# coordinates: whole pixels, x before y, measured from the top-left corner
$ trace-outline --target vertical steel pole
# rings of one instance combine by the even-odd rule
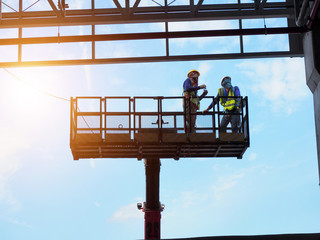
[[[169,41],[168,37],[165,38],[166,42],[166,55],[168,58],[169,54]],[[168,23],[168,21],[165,21],[165,31],[168,35],[169,30]],[[165,9],[164,13],[165,11],[165,16],[166,16],[168,12],[167,8],[168,6],[167,0],[165,0]]]
[[[240,43],[240,53],[244,53],[243,40],[243,36],[241,35],[239,35]],[[239,19],[239,29],[242,30],[242,19]],[[238,11],[242,10],[240,8],[240,6],[241,2],[242,1],[238,0],[238,4],[239,6]]]
[[[70,99],[70,146],[71,144],[74,139],[74,133],[73,135],[74,130],[74,126],[73,121],[74,123],[73,119],[74,121],[74,101],[72,96]],[[1,0],[0,0],[0,2],[1,4]]]
[[[19,27],[18,30],[18,36],[19,40],[18,49],[18,62],[20,63],[22,60],[22,46],[21,42],[22,38],[22,27]],[[19,18],[21,21],[22,17],[22,12],[23,4],[22,0],[19,0]]]
[[[95,53],[96,52],[95,49],[96,49],[95,46],[96,48],[95,42],[96,41],[92,40],[91,45],[92,46],[91,53],[91,59],[94,60],[96,58]],[[94,16],[95,5],[95,1],[93,0],[91,0],[91,6],[92,16]],[[92,25],[91,28],[91,35],[94,37],[91,39],[94,39],[95,33],[95,25]]]
[[[160,239],[160,228],[161,210],[161,205],[159,199],[159,183],[160,167],[161,163],[159,158],[151,158],[145,159],[145,163],[146,185],[146,201],[144,206],[145,218],[145,239]]]

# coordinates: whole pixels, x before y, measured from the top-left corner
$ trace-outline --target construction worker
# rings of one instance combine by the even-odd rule
[[[195,70],[192,70],[188,72],[187,77],[183,84],[184,104],[183,103],[184,109],[184,117],[185,115],[184,124],[185,132],[190,133],[195,132],[196,113],[200,108],[200,101],[203,97],[207,95],[208,91],[206,89],[206,84],[198,85],[198,79],[200,75],[199,71]],[[200,97],[197,94],[197,93],[199,89],[204,89],[204,91]]]
[[[220,132],[226,132],[226,128],[229,123],[231,122],[231,124],[232,132],[236,132],[235,133],[239,132],[240,126],[240,117],[239,113],[240,105],[240,98],[228,98],[229,97],[239,96],[240,97],[240,90],[238,86],[233,87],[231,83],[231,77],[227,76],[226,76],[222,78],[221,83],[222,88],[220,88],[219,87],[217,96],[211,104],[202,112],[204,113],[208,112],[213,106],[213,105],[218,103],[219,99],[221,104],[224,108],[226,114],[223,117],[221,121],[220,128]]]

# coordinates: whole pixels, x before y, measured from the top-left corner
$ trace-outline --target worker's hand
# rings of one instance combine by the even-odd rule
[[[203,94],[205,97],[208,93],[208,91],[206,90],[204,90]]]
[[[206,88],[206,86],[207,85],[203,84],[199,86],[201,90],[202,89]]]

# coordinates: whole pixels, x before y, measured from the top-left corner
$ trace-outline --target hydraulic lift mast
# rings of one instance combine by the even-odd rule
[[[145,214],[145,239],[160,239],[161,214],[163,207],[159,200],[159,185],[160,167],[161,163],[159,158],[149,158],[145,160],[145,164],[146,186],[146,202],[144,203],[143,210]],[[141,208],[141,205],[138,204],[138,208]]]

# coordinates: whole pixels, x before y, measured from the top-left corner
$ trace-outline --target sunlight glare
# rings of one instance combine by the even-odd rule
[[[44,107],[49,104],[50,99],[54,96],[53,94],[58,88],[54,81],[58,78],[54,74],[50,73],[49,75],[46,69],[32,68],[22,68],[18,71],[6,70],[12,76],[8,76],[11,80],[12,88],[9,94],[10,94],[11,103],[20,109],[27,109],[32,112]]]

